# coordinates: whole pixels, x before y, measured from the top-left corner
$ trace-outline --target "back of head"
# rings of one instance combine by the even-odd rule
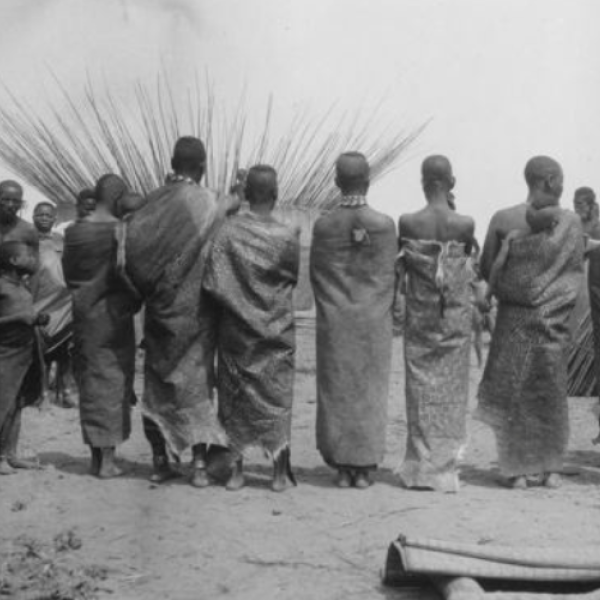
[[[116,215],[118,204],[122,197],[128,193],[128,188],[122,178],[115,174],[106,174],[99,178],[96,185],[95,193],[96,203],[101,206],[103,206],[112,213]]]
[[[178,139],[174,147],[171,163],[172,169],[178,174],[189,175],[199,182],[203,175],[206,161],[206,151],[204,145],[200,139],[192,136],[185,136]]]
[[[555,160],[546,156],[537,156],[532,158],[527,162],[524,173],[525,179],[530,191],[539,191],[551,197],[544,200],[538,199],[539,206],[557,204],[562,194],[563,186],[563,173],[560,164]]]
[[[13,189],[22,195],[23,193],[23,189],[21,185],[17,182],[13,180],[5,180],[0,182],[0,196],[2,196],[5,191],[9,189]]]
[[[91,199],[95,200],[95,189],[91,188],[84,188],[78,193],[77,198],[77,204],[81,204],[87,200]]]
[[[5,241],[0,244],[0,271],[9,271],[14,269],[13,260],[25,252],[29,252],[29,248],[26,243],[19,241]]]
[[[347,152],[340,155],[336,162],[336,184],[344,195],[349,195],[353,194],[360,195],[364,195],[368,190],[370,182],[370,169],[369,164],[366,158],[362,153],[356,152]]]
[[[250,168],[246,176],[245,189],[245,196],[251,206],[273,204],[277,201],[278,191],[277,172],[272,166],[259,164]]]
[[[423,189],[427,195],[437,190],[442,190],[447,192],[453,189],[455,184],[455,178],[454,178],[451,164],[448,158],[442,155],[433,155],[426,158],[423,162],[421,167],[422,183]]]

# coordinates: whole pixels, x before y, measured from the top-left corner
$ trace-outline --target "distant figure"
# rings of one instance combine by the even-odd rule
[[[33,250],[23,241],[8,241],[0,244],[0,475],[10,475],[15,468],[37,468],[36,462],[18,458],[17,449],[21,426],[21,413],[23,407],[33,403],[37,400],[41,391],[41,372],[34,330],[34,326],[47,324],[48,318],[46,314],[35,312],[32,295],[24,283],[24,277],[31,275],[36,268],[36,258]]]
[[[96,209],[96,193],[94,188],[85,188],[78,193],[76,204],[76,210],[77,220],[83,219],[91,215]]]
[[[526,219],[527,212],[541,203],[557,203],[563,191],[563,174],[560,165],[549,157],[539,156],[528,161],[525,170],[525,179],[529,190],[527,203],[496,213],[491,221],[484,249],[488,267],[484,274],[488,278],[494,275],[493,266],[505,238],[512,238],[506,246],[507,258],[495,282],[494,291],[499,303],[496,325],[479,392],[478,418],[492,427],[496,436],[500,471],[514,489],[525,489],[531,476],[548,487],[560,486],[559,474],[568,441],[567,373],[565,351],[569,338],[568,323],[582,279],[584,242],[580,219],[570,211],[559,209],[557,224],[535,233]]]
[[[136,298],[117,276],[115,267],[117,247],[116,238],[120,223],[114,214],[117,201],[121,194],[122,182],[118,176],[110,174],[98,179],[95,193],[97,205],[95,211],[66,229],[63,263],[65,277],[73,298],[74,336],[74,367],[80,395],[79,405],[84,443],[91,447],[91,473],[103,479],[119,476],[122,472],[115,462],[115,448],[129,438],[131,427],[130,410],[135,397],[133,389],[136,348],[133,317],[138,307]]]
[[[56,404],[66,407],[74,407],[77,403],[71,366],[72,318],[72,306],[71,295],[66,285],[62,268],[62,258],[64,243],[63,236],[53,230],[57,214],[55,205],[47,201],[41,201],[34,207],[33,220],[39,236],[39,267],[31,281],[31,288],[34,298],[35,309],[39,312],[46,312],[49,316],[49,323],[41,329],[44,346],[44,354],[48,371],[52,362],[56,364],[55,386]]]
[[[300,252],[298,230],[275,220],[272,215],[278,192],[276,171],[270,166],[258,165],[249,169],[245,190],[250,209],[228,219],[216,235],[207,263],[203,288],[215,301],[219,309],[217,346],[218,350],[218,382],[219,416],[229,439],[229,445],[236,457],[232,474],[226,486],[228,490],[238,490],[244,485],[243,466],[243,453],[247,448],[256,447],[263,449],[274,462],[273,491],[284,491],[289,483],[295,483],[290,466],[291,427],[294,373],[295,333],[293,307],[293,292],[298,279]]]
[[[581,220],[584,234],[595,240],[600,240],[600,220],[598,214],[598,206],[595,193],[593,189],[588,187],[581,187],[575,190],[573,204],[574,210],[579,216]]]
[[[142,299],[145,307],[143,344],[145,351],[143,409],[145,434],[152,448],[154,469],[150,477],[153,482],[160,483],[175,475],[169,463],[167,448],[177,457],[191,447],[193,454],[192,486],[204,487],[210,484],[206,462],[208,445],[227,446],[227,437],[217,418],[217,408],[213,397],[214,375],[213,368],[216,337],[216,316],[213,304],[201,288],[207,254],[213,235],[224,220],[227,213],[239,207],[239,199],[231,196],[218,197],[217,193],[199,185],[205,173],[206,152],[201,140],[191,137],[183,137],[176,142],[171,163],[174,173],[168,177],[166,184],[150,194],[145,201],[126,221],[125,272]]]
[[[469,265],[469,256],[474,245],[474,220],[455,212],[449,205],[448,198],[455,183],[451,165],[446,156],[429,156],[422,164],[422,184],[427,203],[425,208],[415,213],[401,216],[399,223],[400,272],[406,279],[406,325],[404,345],[408,434],[405,458],[399,470],[401,482],[409,488],[457,492],[459,488],[457,465],[465,445],[472,321],[471,284],[473,273]]]
[[[24,243],[31,247],[37,255],[39,243],[38,238],[38,234],[34,226],[20,218],[18,215],[23,206],[23,190],[20,184],[13,181],[7,180],[0,182],[0,243],[7,241],[19,241]]]
[[[394,264],[397,248],[394,223],[390,218],[368,207],[366,198],[370,181],[369,163],[361,153],[350,152],[341,155],[336,162],[336,183],[341,193],[339,204],[333,211],[319,218],[314,226],[310,258],[310,274],[316,305],[317,420],[316,424],[317,446],[325,462],[337,471],[337,485],[342,488],[355,487],[363,490],[371,484],[370,475],[384,459],[387,418],[387,408],[392,340],[392,311],[395,276]]]

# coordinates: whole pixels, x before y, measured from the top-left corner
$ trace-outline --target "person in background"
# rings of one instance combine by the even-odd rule
[[[39,266],[31,281],[31,288],[34,299],[34,306],[37,311],[47,313],[50,320],[46,326],[41,328],[45,361],[48,373],[52,364],[56,365],[54,384],[57,405],[71,408],[77,404],[71,365],[72,321],[72,308],[71,295],[65,283],[62,267],[62,259],[64,240],[62,235],[53,230],[57,215],[55,205],[49,201],[41,201],[34,207],[33,221],[39,235]]]
[[[20,458],[17,451],[21,427],[21,413],[23,408],[37,400],[41,391],[41,379],[42,371],[36,346],[35,326],[48,324],[48,315],[35,311],[32,296],[24,280],[35,271],[37,261],[34,251],[25,242],[12,240],[0,243],[0,475],[10,475],[18,468],[30,469],[38,466],[37,462]]]
[[[389,378],[391,362],[395,273],[394,263],[397,252],[397,242],[393,220],[369,207],[366,198],[370,182],[370,167],[364,155],[356,151],[341,154],[336,163],[336,182],[341,194],[338,206],[315,222],[310,253],[310,276],[316,303],[317,418],[316,423],[317,447],[326,463],[337,471],[337,485],[342,488],[354,487],[365,490],[371,483],[371,474],[384,459]]]
[[[23,188],[19,183],[10,180],[0,181],[0,243],[7,241],[20,241],[26,244],[33,250],[36,256],[39,245],[38,233],[34,226],[18,216],[23,206]]]

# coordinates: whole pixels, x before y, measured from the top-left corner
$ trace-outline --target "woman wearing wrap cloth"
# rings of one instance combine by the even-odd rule
[[[462,450],[466,442],[466,427],[472,318],[471,289],[472,270],[467,263],[474,243],[474,222],[471,218],[457,214],[448,203],[455,181],[450,163],[445,156],[430,156],[422,163],[422,184],[428,205],[419,212],[402,216],[399,221],[400,255],[398,262],[399,285],[406,286],[406,320],[404,341],[406,376],[406,401],[408,428],[406,453],[399,471],[401,482],[409,488],[456,492],[459,486],[456,468]]]
[[[565,352],[569,337],[569,319],[576,300],[583,273],[583,234],[579,217],[568,210],[555,210],[555,226],[537,231],[528,224],[535,216],[536,206],[557,204],[563,189],[563,176],[561,166],[550,157],[538,156],[528,161],[524,172],[529,191],[526,205],[499,211],[492,219],[486,241],[488,257],[493,261],[499,253],[501,239],[511,237],[504,265],[496,275],[493,268],[484,272],[488,278],[495,276],[494,292],[499,302],[497,321],[479,392],[478,418],[492,427],[496,436],[501,473],[514,489],[525,489],[531,476],[548,487],[559,487],[559,474],[568,440],[567,378]]]
[[[121,223],[115,216],[115,210],[121,197],[127,193],[126,185],[118,176],[110,174],[100,178],[96,187],[97,206],[94,212],[70,226],[66,231],[63,264],[65,278],[73,296],[74,340],[74,368],[80,394],[80,414],[84,442],[90,446],[92,455],[91,472],[101,478],[115,477],[122,473],[114,461],[115,447],[129,438],[131,429],[130,408],[135,398],[133,388],[136,349],[133,317],[138,307],[135,297],[115,272],[117,231]]]

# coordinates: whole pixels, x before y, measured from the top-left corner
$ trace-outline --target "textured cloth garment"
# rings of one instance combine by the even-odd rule
[[[569,337],[569,318],[575,304],[583,273],[583,237],[579,217],[564,210],[554,231],[532,234],[512,241],[507,262],[498,279],[496,292],[499,303],[496,325],[479,393],[478,418],[492,427],[496,435],[500,469],[508,477],[560,471],[568,440],[568,424],[566,354]]]
[[[299,231],[268,216],[246,212],[228,220],[216,235],[208,261],[203,286],[219,306],[218,349],[218,393],[220,418],[228,436],[230,446],[238,455],[251,446],[260,447],[275,459],[290,443],[294,374],[295,335],[292,298],[299,272]]]
[[[394,263],[398,248],[393,220],[365,206],[352,207],[341,207],[318,219],[314,226],[310,260],[310,271],[316,304],[317,416],[316,428],[317,446],[326,463],[332,466],[372,467],[382,462],[385,452],[385,440],[392,337],[392,306],[394,298],[395,272]]]
[[[74,372],[80,393],[80,415],[84,442],[94,447],[113,447],[128,439],[131,430],[130,407],[134,397],[133,386],[135,371],[135,357],[136,349],[133,316],[137,307],[128,291],[117,276],[114,267],[116,248],[115,230],[122,225],[116,222],[96,222],[78,221],[67,229],[65,236],[65,249],[63,259],[65,279],[72,292],[74,327]]]
[[[600,379],[600,247],[590,252],[588,256],[588,280],[587,280],[589,296],[589,308],[591,316],[591,324],[593,333],[594,361],[596,378],[596,386],[595,390],[597,395],[600,395],[600,385],[597,384]]]
[[[405,458],[399,470],[400,479],[408,487],[424,487],[449,492],[458,490],[457,464],[466,441],[466,426],[472,322],[471,283],[473,276],[463,244],[454,242],[403,240],[404,245],[399,260],[403,262],[406,275],[406,317],[404,348],[408,434]]]
[[[47,234],[39,234],[39,267],[32,279],[31,287],[34,299],[36,311],[47,313],[51,321],[41,329],[45,353],[51,353],[70,339],[72,335],[72,306],[71,295],[65,283],[61,261],[64,243],[63,238],[60,234],[54,232]]]
[[[0,322],[0,340],[0,429],[2,433],[7,422],[12,420],[15,409],[36,400],[40,391],[39,373],[34,373],[32,368],[36,363],[36,341],[32,324],[34,313],[32,295],[21,280],[7,275],[0,275]],[[28,390],[27,396],[22,398],[25,386]],[[25,385],[28,379],[33,379],[30,385]]]
[[[211,236],[224,219],[224,203],[219,203],[216,193],[187,181],[178,181],[161,187],[149,195],[144,205],[131,215],[126,224],[125,249],[125,270],[131,282],[137,289],[145,304],[144,340],[145,358],[142,410],[160,429],[173,453],[179,455],[189,447],[198,443],[226,445],[226,436],[218,421],[216,406],[213,397],[215,336],[215,313],[212,301],[202,291],[202,279]]]

